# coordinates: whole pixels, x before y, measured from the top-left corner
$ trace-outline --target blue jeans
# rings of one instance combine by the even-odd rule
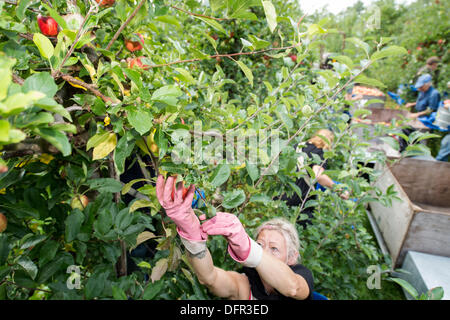
[[[450,134],[448,134],[442,139],[441,143],[441,147],[437,156],[436,155],[436,160],[443,161],[448,161],[448,157],[450,153]]]

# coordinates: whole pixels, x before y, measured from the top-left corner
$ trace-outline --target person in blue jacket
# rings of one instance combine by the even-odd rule
[[[415,110],[419,113],[428,109],[435,111],[438,109],[440,102],[440,96],[439,91],[432,86],[432,76],[429,74],[422,74],[418,79],[414,87],[419,91],[419,95],[416,102],[407,103],[405,106],[406,108],[410,108],[415,106]]]

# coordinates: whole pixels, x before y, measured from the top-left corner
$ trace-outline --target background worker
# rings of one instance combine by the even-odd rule
[[[309,159],[314,159],[314,155],[317,155],[320,160],[320,163],[314,163],[309,165],[314,173],[316,181],[322,186],[331,189],[335,188],[336,184],[329,176],[324,173],[327,167],[327,160],[324,159],[324,152],[330,149],[334,138],[333,134],[330,130],[322,129],[317,131],[313,137],[308,140],[305,144],[300,144],[296,146],[296,150],[300,155],[297,160],[297,170],[304,173],[303,177],[298,178],[295,183],[301,192],[301,198],[296,192],[291,196],[289,197],[284,194],[281,198],[281,200],[285,200],[287,205],[291,207],[302,207],[307,201],[315,198],[315,196],[310,196],[309,192],[316,190],[311,179],[305,168],[305,166]],[[307,224],[311,224],[311,220],[313,217],[313,207],[310,207],[302,209],[301,213],[308,215],[308,219],[299,221],[299,224],[306,228]],[[349,191],[340,191],[340,197],[346,200],[349,198]]]

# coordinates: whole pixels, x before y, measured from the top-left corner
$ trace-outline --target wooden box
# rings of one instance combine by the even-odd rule
[[[422,160],[410,158],[405,158],[393,165],[387,167],[376,164],[375,168],[383,171],[382,175],[376,180],[375,185],[381,189],[384,193],[389,186],[393,185],[401,201],[394,200],[391,207],[384,207],[380,202],[370,202],[370,208],[391,256],[394,267],[400,267],[406,254],[409,250],[443,256],[450,257],[450,163],[446,162]]]

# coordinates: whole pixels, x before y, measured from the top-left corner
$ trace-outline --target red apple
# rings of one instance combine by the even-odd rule
[[[79,208],[77,209],[83,210],[88,205],[89,201],[88,197],[85,195],[74,195],[76,196],[72,199],[71,204],[72,209]]]
[[[6,230],[7,226],[7,220],[6,216],[2,213],[0,213],[0,233],[4,232]]]
[[[295,55],[291,55],[290,57],[293,62],[296,62],[297,60],[297,56]]]
[[[46,36],[56,36],[58,33],[58,25],[57,23],[53,18],[49,17],[44,17],[39,14],[37,18],[37,21],[40,29],[42,33]]]
[[[171,197],[173,202],[175,196],[176,184],[176,180],[174,180],[172,192]],[[185,199],[185,197],[189,189],[184,187],[184,183],[183,182],[182,191],[182,198]]]
[[[127,59],[129,67],[129,68],[134,69],[132,68],[136,65],[139,68],[146,70],[150,69],[149,68],[149,66],[142,63],[141,58],[145,58],[143,56],[139,57],[130,59]]]
[[[4,165],[0,164],[0,174],[3,173],[7,172],[8,171],[8,167]]]
[[[419,51],[422,49],[419,45],[417,48],[418,52]]]
[[[112,6],[115,2],[115,0],[96,0],[96,1],[99,5],[103,7],[107,7]]]
[[[144,42],[144,39],[142,35],[138,33],[137,34],[140,40],[136,41],[133,41],[129,39],[125,39],[125,45],[127,49],[131,52],[142,50]]]

